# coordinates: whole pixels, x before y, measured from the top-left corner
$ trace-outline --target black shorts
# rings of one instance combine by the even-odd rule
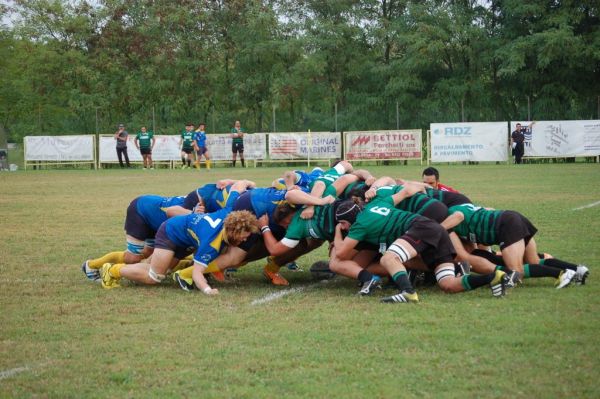
[[[193,148],[191,147],[183,147],[181,151],[184,152],[189,155],[190,154],[193,152]]]
[[[426,217],[439,223],[443,222],[448,216],[448,209],[446,205],[441,202],[437,201],[432,203],[420,214]]]
[[[262,237],[262,233],[253,233],[244,241],[237,247],[248,253],[255,245],[262,245],[263,238]],[[279,225],[272,221],[270,221],[269,226],[274,237],[279,241],[284,238],[286,231],[283,227]]]
[[[501,250],[512,244],[524,239],[526,246],[531,238],[537,233],[537,229],[535,227],[526,217],[515,211],[503,211],[499,218],[496,231],[499,245]]]
[[[140,151],[141,155],[151,155],[152,153],[152,148],[140,148]]]
[[[185,248],[177,246],[168,238],[166,231],[166,222],[163,222],[159,228],[156,234],[155,241],[155,249],[158,248],[168,250],[174,252],[174,257],[178,259],[182,259],[189,255],[189,254],[193,253],[193,249],[189,248]]]
[[[139,197],[133,200],[129,205],[127,209],[126,217],[124,227],[126,234],[131,236],[141,241],[145,241],[147,239],[151,239],[155,237],[156,233],[146,222],[142,217],[137,211],[137,203]]]
[[[244,144],[242,143],[232,143],[232,153],[238,153],[236,152],[243,153],[244,151]]]
[[[205,154],[207,151],[207,147],[203,146],[201,146],[196,152],[197,156],[201,156]]]
[[[456,255],[456,252],[447,233],[441,225],[434,221],[423,217],[417,217],[411,224],[409,228],[401,238],[411,244],[419,254],[429,269],[433,270],[440,264],[452,261]]]
[[[235,202],[233,206],[233,211],[245,210],[250,212],[254,215],[256,216],[256,213],[252,205],[251,200],[251,191],[249,190],[240,194],[238,198]]]

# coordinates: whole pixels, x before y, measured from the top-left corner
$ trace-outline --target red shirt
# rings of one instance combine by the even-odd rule
[[[454,193],[458,193],[460,192],[451,187],[440,183],[438,183],[438,187],[437,189],[441,191],[453,192]]]

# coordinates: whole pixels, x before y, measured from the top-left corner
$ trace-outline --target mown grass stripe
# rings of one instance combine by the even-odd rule
[[[596,201],[596,202],[590,204],[575,208],[572,209],[573,211],[585,209],[590,208],[595,206],[600,205],[600,201]]]
[[[6,379],[11,377],[19,373],[30,370],[28,366],[23,366],[25,367],[20,367],[12,369],[1,371],[0,372],[0,380]]]

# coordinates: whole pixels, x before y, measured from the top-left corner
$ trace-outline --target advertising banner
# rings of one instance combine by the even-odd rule
[[[511,122],[511,132],[515,131],[517,123],[520,123],[523,128],[527,128],[525,132],[525,156],[538,157],[562,157],[585,156],[595,156],[600,155],[600,120],[572,120],[570,121],[538,121],[534,122],[518,121]]]
[[[420,129],[415,129],[411,130],[364,131],[354,131],[345,133],[345,159],[350,160],[358,160],[375,159],[379,160],[394,159],[421,159],[422,153],[421,147],[422,139],[422,133]]]
[[[284,160],[299,159],[333,159],[341,157],[341,142],[340,133],[320,132],[291,132],[287,133],[269,133],[269,153],[270,159],[280,159]]]
[[[430,157],[433,162],[485,161],[507,161],[508,126],[507,122],[474,122],[472,123],[434,123],[430,125],[431,134],[430,145]]]
[[[155,135],[155,144],[151,154],[154,161],[168,161],[180,159],[179,136],[169,135]],[[110,136],[100,136],[99,149],[99,162],[118,162],[116,150],[116,141],[112,135]],[[129,134],[127,148],[130,161],[135,162],[141,162],[142,158],[140,151],[136,148],[134,140],[136,135]]]
[[[212,160],[232,160],[232,139],[229,134],[208,134],[206,143]],[[248,160],[259,160],[266,159],[266,133],[256,133],[248,134],[248,133],[243,136],[244,142],[244,158]]]
[[[25,161],[94,161],[94,135],[75,135],[73,136],[28,136],[24,137],[25,156]]]

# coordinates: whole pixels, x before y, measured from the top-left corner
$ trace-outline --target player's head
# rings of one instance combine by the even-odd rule
[[[205,123],[201,122],[200,122],[198,126],[199,126],[199,130],[202,131],[206,130],[205,129]]]
[[[516,130],[520,130],[521,128],[521,124],[520,123],[516,123]]]
[[[286,202],[285,203],[279,204],[276,208],[274,212],[273,217],[274,222],[283,227],[287,228],[289,225],[297,210],[298,209]]]
[[[336,223],[341,223],[345,229],[349,228],[356,220],[356,218],[361,211],[362,211],[362,207],[353,200],[350,199],[341,201],[335,208],[335,215],[334,213]]]
[[[187,122],[185,126],[186,131],[191,131],[194,127],[193,123],[189,122]]]
[[[365,194],[368,190],[370,187],[366,185],[360,185],[352,188],[348,194],[348,198],[359,204],[359,205],[365,202]]]
[[[235,122],[234,127],[238,129],[241,127],[241,124],[239,120],[238,120],[236,121]]]
[[[244,210],[240,211],[233,211],[225,218],[223,226],[224,232],[224,238],[227,243],[232,246],[237,246],[247,239],[252,233],[256,233],[259,231],[257,219],[251,212]]]
[[[141,127],[141,131],[144,132],[146,132],[147,131],[146,126],[142,125]]]
[[[423,171],[422,178],[423,183],[424,183],[428,184],[434,188],[438,188],[439,178],[439,172],[436,168],[432,167],[428,167]]]

